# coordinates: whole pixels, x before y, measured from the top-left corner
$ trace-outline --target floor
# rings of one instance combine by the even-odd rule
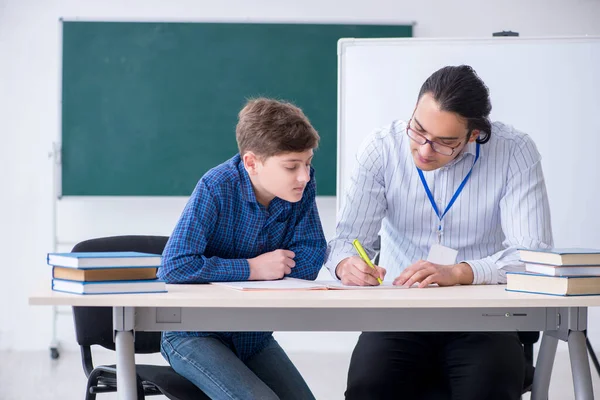
[[[36,351],[34,352],[0,352],[0,400],[38,399],[43,400],[80,400],[84,398],[85,380],[78,352],[62,352],[58,360],[51,360],[47,351]],[[350,354],[342,353],[311,353],[293,354],[289,356],[295,363],[313,391],[318,400],[342,400]],[[574,399],[571,373],[568,354],[565,347],[559,344],[550,389],[550,400],[563,400]],[[114,363],[113,354],[105,351],[94,352],[95,363]],[[140,356],[136,362],[155,363],[165,363],[160,355]],[[600,378],[592,366],[592,375],[595,393],[600,393]],[[98,400],[117,400],[116,394],[97,395]],[[523,399],[528,400],[530,395],[526,395]],[[162,397],[153,397],[158,400]]]

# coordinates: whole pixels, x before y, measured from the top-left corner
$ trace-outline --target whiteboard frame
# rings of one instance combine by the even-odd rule
[[[342,158],[344,139],[343,135],[345,118],[343,101],[344,91],[343,84],[345,61],[344,57],[347,47],[364,46],[362,47],[396,44],[400,44],[414,46],[418,46],[425,43],[446,43],[450,44],[465,43],[472,43],[483,44],[487,43],[512,42],[517,41],[522,43],[541,42],[554,42],[558,41],[573,42],[579,42],[600,41],[600,36],[594,35],[588,35],[582,36],[558,36],[536,37],[522,38],[524,37],[496,37],[474,38],[461,37],[453,38],[421,38],[417,37],[407,38],[390,38],[368,39],[343,38],[338,41],[338,84],[337,93],[338,97],[337,106],[337,125],[336,196],[336,219],[339,214],[342,200],[344,195],[342,188]],[[417,93],[413,94],[416,98]]]

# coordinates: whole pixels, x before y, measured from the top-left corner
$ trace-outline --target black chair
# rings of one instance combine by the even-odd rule
[[[117,388],[115,365],[103,365],[94,367],[92,359],[91,345],[98,345],[114,351],[112,307],[73,307],[73,312],[77,341],[80,346],[83,366],[87,379],[86,400],[95,400],[97,393],[115,392]],[[143,400],[146,396],[163,395],[172,400],[197,400],[210,399],[199,388],[177,373],[169,366],[136,364],[137,385],[138,400]],[[162,254],[168,238],[163,236],[116,236],[87,240],[74,245],[73,252],[135,251],[156,254]],[[136,354],[147,354],[160,352],[161,332],[136,332],[134,344]]]

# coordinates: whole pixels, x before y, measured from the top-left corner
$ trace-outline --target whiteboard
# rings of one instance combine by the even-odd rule
[[[337,208],[341,206],[358,147],[367,135],[397,119],[408,120],[412,115],[420,88],[428,76],[444,65],[470,64],[489,87],[492,106],[491,119],[505,122],[530,135],[541,153],[551,210],[555,247],[600,247],[600,179],[600,37],[572,37],[568,38],[405,39],[341,39],[338,44],[338,123]]]

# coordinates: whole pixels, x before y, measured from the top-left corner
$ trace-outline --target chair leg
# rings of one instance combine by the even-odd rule
[[[587,337],[586,338],[586,345],[591,359],[599,376],[600,374],[600,364],[593,348],[592,345]]]
[[[145,397],[144,388],[141,380],[138,375],[136,380],[137,384],[137,400],[145,400]]]
[[[90,390],[92,386],[96,386],[93,384],[88,380],[88,381],[86,389],[86,393],[85,400],[96,400],[96,394],[91,392]]]
[[[97,386],[98,382],[98,378],[100,373],[100,371],[93,370],[88,378],[86,388],[86,393],[85,400],[96,400],[96,393],[92,393],[91,390],[92,387]]]

